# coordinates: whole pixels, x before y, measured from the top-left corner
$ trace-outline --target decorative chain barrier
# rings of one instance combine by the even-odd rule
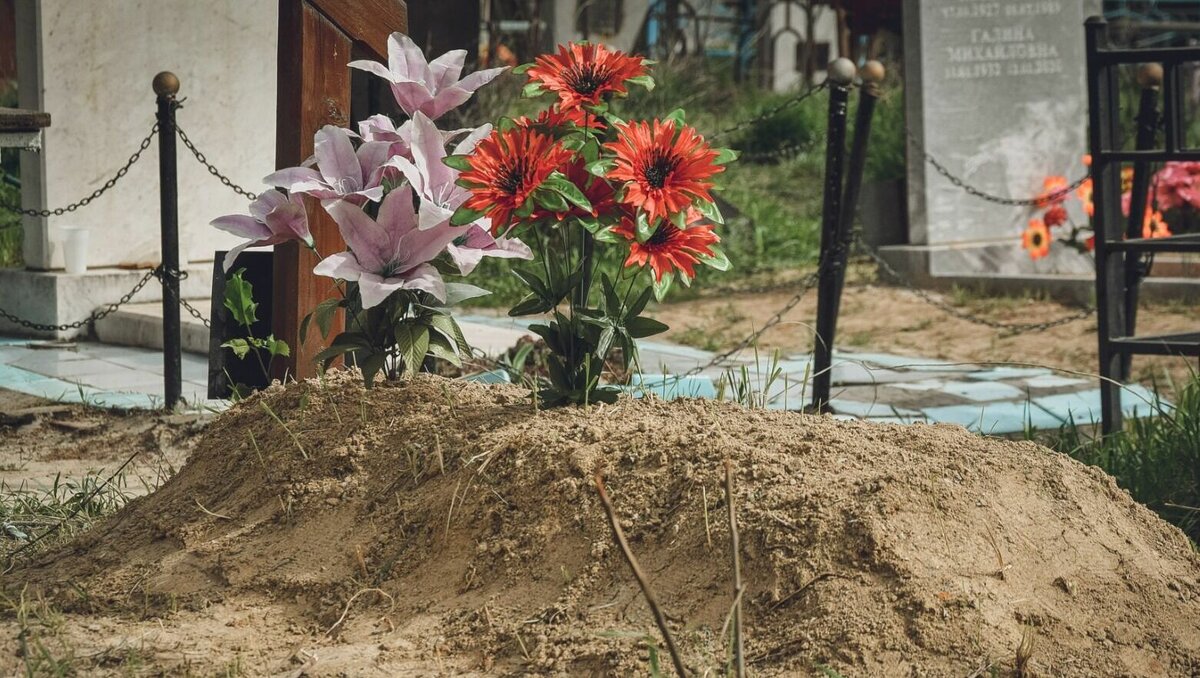
[[[184,145],[193,155],[208,171],[212,175],[220,180],[222,184],[228,187],[240,195],[250,200],[256,199],[257,195],[243,188],[235,183],[211,163],[207,159],[205,155],[196,147],[182,128],[177,125],[177,131],[180,139]]]
[[[713,140],[747,128],[771,118],[787,109],[800,103],[826,88],[826,83],[807,88],[796,95],[765,111],[754,117],[742,121],[729,127],[708,135],[708,139]]]
[[[1066,186],[1032,198],[1012,198],[999,196],[989,193],[969,184],[955,175],[944,165],[928,152],[909,130],[905,131],[909,142],[936,171],[954,186],[975,197],[991,203],[1009,206],[1042,206],[1060,199],[1075,191],[1091,179],[1090,171],[1083,176]]]
[[[116,173],[98,189],[88,196],[67,206],[53,209],[27,209],[4,202],[0,203],[0,207],[8,211],[26,216],[38,216],[42,217],[59,216],[76,210],[81,207],[86,206],[112,188],[127,174],[129,170],[141,157],[142,153],[148,149],[153,139],[158,133],[160,128],[157,121],[136,150]]]
[[[1001,331],[1009,335],[1030,332],[1040,332],[1088,318],[1096,313],[1096,307],[1085,307],[1079,311],[1053,320],[1035,323],[1007,323],[972,314],[942,300],[926,290],[919,287],[907,280],[876,251],[870,248],[857,237],[856,242],[860,251],[869,257],[897,283],[930,305],[955,318]]]

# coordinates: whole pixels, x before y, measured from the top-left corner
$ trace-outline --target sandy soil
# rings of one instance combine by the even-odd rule
[[[125,673],[291,675],[636,675],[648,673],[648,644],[660,644],[646,606],[613,542],[590,480],[601,472],[691,670],[714,675],[729,659],[723,627],[733,597],[721,462],[732,460],[745,592],[747,655],[755,675],[812,675],[825,664],[847,675],[953,676],[1011,674],[1019,662],[1045,676],[1182,676],[1200,673],[1200,559],[1182,534],[1134,502],[1105,475],[1031,443],[984,439],[953,426],[886,426],[704,402],[622,401],[613,406],[534,412],[522,390],[424,378],[365,392],[350,380],[279,388],[234,407],[202,434],[188,463],[155,494],[139,499],[82,537],[5,575],[4,588],[21,616],[3,621],[0,673],[22,673],[30,663],[67,662],[88,676]]]
[[[844,293],[836,343],[840,348],[865,352],[881,352],[972,363],[995,361],[1037,364],[1091,375],[1098,371],[1096,321],[1093,317],[1038,333],[1010,334],[955,318],[927,304],[916,295],[901,288],[852,281]],[[664,338],[711,350],[729,348],[763,324],[795,294],[793,288],[751,293],[727,293],[657,306],[652,315],[672,327]],[[1027,323],[1055,320],[1080,309],[1052,301],[1037,299],[978,297],[959,299],[941,295],[960,308],[1000,322]],[[816,293],[812,292],[784,318],[784,322],[764,333],[759,342],[760,354],[778,348],[786,355],[811,351],[816,315]],[[1183,383],[1198,371],[1194,360],[1140,356],[1134,359],[1134,379],[1147,384],[1156,383],[1169,393],[1173,383]],[[1148,334],[1195,330],[1197,323],[1195,306],[1145,304],[1139,314],[1139,333]]]

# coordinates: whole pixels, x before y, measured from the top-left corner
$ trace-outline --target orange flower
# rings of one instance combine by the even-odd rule
[[[565,127],[568,123],[580,128],[587,127],[593,130],[601,131],[605,128],[603,120],[599,116],[590,114],[580,108],[562,109],[557,103],[542,112],[534,119],[524,116],[514,119],[516,126],[531,128],[546,134],[552,134],[570,131]]]
[[[1123,167],[1121,171],[1121,193],[1127,193],[1131,191],[1133,186],[1134,169],[1131,165],[1127,167]]]
[[[1093,188],[1092,179],[1088,178],[1077,189],[1076,194],[1083,203],[1084,210],[1089,218],[1094,217]]]
[[[503,132],[496,130],[478,144],[468,158],[471,168],[460,175],[460,179],[473,195],[464,203],[468,208],[482,212],[491,219],[493,232],[498,233],[510,226],[513,212],[517,211],[550,174],[570,158],[570,153],[549,137],[526,128],[519,127]]]
[[[700,261],[700,257],[714,257],[712,246],[720,241],[710,224],[696,223],[683,230],[669,221],[663,221],[644,244],[637,241],[635,225],[632,218],[626,217],[618,225],[613,227],[612,232],[623,236],[630,241],[630,253],[625,262],[626,267],[649,264],[657,281],[661,281],[666,274],[676,270],[689,279],[695,276],[694,266]],[[689,214],[698,218],[699,214]]]
[[[1032,260],[1036,260],[1044,257],[1048,255],[1050,248],[1050,235],[1049,230],[1044,222],[1038,219],[1034,219],[1029,222],[1029,226],[1024,232],[1022,238],[1023,244],[1023,248],[1027,250]]]
[[[657,119],[652,123],[634,122],[616,126],[619,139],[604,145],[615,152],[615,167],[608,173],[610,178],[627,182],[621,202],[645,210],[651,223],[686,209],[696,200],[711,201],[711,177],[725,169],[712,163],[718,155],[693,128],[685,126],[678,130],[673,121],[661,122]]]
[[[1049,176],[1044,180],[1043,189],[1043,193],[1038,197],[1037,206],[1042,207],[1061,203],[1065,200],[1066,194],[1065,190],[1069,184],[1066,178],[1062,176]]]
[[[1084,154],[1081,159],[1083,165],[1090,167],[1092,164],[1092,158],[1091,154]]]
[[[1148,239],[1170,237],[1172,233],[1161,212],[1152,210],[1147,208],[1143,225],[1142,237]]]
[[[538,57],[528,73],[531,82],[539,82],[545,88],[558,94],[563,109],[577,108],[581,105],[597,105],[605,95],[613,93],[623,94],[627,91],[625,81],[645,75],[647,71],[640,57],[631,57],[619,51],[609,50],[604,45],[571,43],[559,46],[557,54],[549,54]]]

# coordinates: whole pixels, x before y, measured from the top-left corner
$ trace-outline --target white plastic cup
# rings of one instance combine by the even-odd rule
[[[64,227],[64,253],[65,269],[68,274],[81,274],[87,272],[87,264],[89,244],[89,230],[83,227]]]

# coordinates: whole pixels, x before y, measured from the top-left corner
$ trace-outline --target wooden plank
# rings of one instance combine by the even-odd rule
[[[374,58],[387,62],[387,40],[391,33],[397,31],[406,32],[408,27],[406,3],[402,0],[309,0],[322,14]]]
[[[327,124],[345,126],[349,120],[350,76],[346,64],[350,59],[352,40],[305,0],[280,0],[280,30],[277,93],[277,133],[276,166],[282,168],[299,165],[313,153],[315,131]],[[306,342],[300,342],[299,323],[321,301],[337,293],[333,280],[313,275],[311,271],[319,260],[311,251],[293,242],[276,246],[273,270],[272,326],[275,336],[287,342],[292,349],[290,358],[276,362],[274,377],[282,379],[285,375],[301,379],[314,376],[316,371],[313,358],[323,347],[318,333],[313,331]],[[343,250],[345,246],[335,224],[315,199],[306,199],[309,223],[318,252],[326,255]],[[333,332],[341,331],[345,321],[339,316],[333,324]]]
[[[51,125],[51,117],[49,113],[22,109],[0,107],[0,132],[25,132],[38,131]]]

